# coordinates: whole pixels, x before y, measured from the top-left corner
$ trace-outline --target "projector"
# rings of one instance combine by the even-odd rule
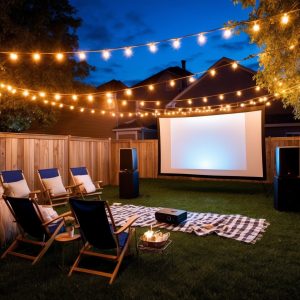
[[[177,225],[181,223],[187,219],[187,212],[183,210],[179,210],[170,208],[164,208],[156,212],[155,213],[155,217],[157,221],[166,223],[173,224]]]

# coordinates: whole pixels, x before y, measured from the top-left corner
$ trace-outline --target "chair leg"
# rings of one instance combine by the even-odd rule
[[[1,259],[5,258],[9,252],[11,252],[17,247],[19,243],[18,238],[22,236],[20,234],[14,241],[3,254],[2,253]]]
[[[52,244],[55,238],[55,237],[63,226],[64,224],[63,220],[58,226],[45,245],[38,255],[34,260],[32,263],[32,265],[33,265],[40,261],[40,260],[44,255],[49,248]]]
[[[117,275],[122,262],[125,255],[128,249],[129,245],[132,235],[134,229],[132,229],[129,231],[129,235],[126,243],[118,259],[118,262],[113,272],[110,280],[109,283],[111,285],[115,279]]]
[[[82,248],[80,251],[80,252],[77,258],[71,268],[68,274],[69,278],[71,276],[74,270],[78,265],[80,261],[84,251],[88,249],[89,247],[88,243],[86,243]]]

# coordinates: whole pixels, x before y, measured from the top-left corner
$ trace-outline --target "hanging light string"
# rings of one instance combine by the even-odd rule
[[[118,51],[123,50],[126,57],[131,57],[133,54],[133,49],[143,47],[148,47],[150,52],[155,53],[158,51],[158,45],[164,43],[171,43],[174,49],[179,49],[181,45],[181,40],[186,38],[197,37],[198,41],[198,44],[203,45],[206,41],[207,35],[215,32],[222,31],[223,33],[223,37],[226,39],[230,38],[235,28],[242,25],[252,25],[252,30],[257,33],[260,29],[260,23],[268,20],[269,19],[279,18],[282,26],[286,26],[290,21],[289,16],[294,13],[300,10],[299,8],[287,12],[253,20],[248,20],[240,21],[233,23],[227,22],[228,25],[208,30],[195,33],[188,34],[177,37],[168,38],[148,43],[141,43],[133,45],[129,45],[120,47],[116,47],[103,49],[91,50],[64,51],[56,52],[24,52],[0,51],[0,54],[4,54],[9,56],[10,60],[14,61],[18,61],[20,55],[28,55],[32,56],[33,61],[38,62],[41,60],[43,55],[50,55],[55,57],[58,62],[62,62],[66,55],[77,55],[79,60],[86,60],[87,54],[92,53],[96,53],[100,54],[104,60],[108,60],[111,56],[113,51]]]
[[[103,115],[109,114],[113,117],[117,116],[121,118],[125,116],[132,117],[132,116],[145,117],[151,115],[156,117],[162,114],[167,115],[181,114],[185,115],[187,113],[199,113],[217,111],[229,111],[233,108],[242,108],[246,106],[264,105],[269,106],[271,105],[271,101],[273,101],[279,98],[281,94],[270,95],[260,96],[249,99],[242,101],[229,104],[223,104],[203,106],[193,107],[165,108],[158,108],[154,109],[148,108],[139,108],[139,112],[113,112],[110,110],[91,108],[82,107],[82,106],[77,107],[74,105],[62,103],[59,103],[55,101],[50,101],[46,99],[43,100],[34,96],[30,100],[34,102],[37,101],[42,101],[43,104],[48,106],[62,108],[67,108],[72,111],[74,110],[78,111],[82,113],[86,111],[92,114],[97,113]],[[282,94],[288,91],[293,89],[300,88],[300,83],[289,88],[282,90]],[[10,88],[5,90],[5,92],[16,93],[14,89]],[[2,95],[0,92],[0,98]],[[28,96],[24,95],[22,96],[26,97]]]

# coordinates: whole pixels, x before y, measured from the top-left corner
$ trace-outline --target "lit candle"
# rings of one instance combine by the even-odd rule
[[[147,241],[151,240],[151,239],[153,235],[153,231],[151,230],[150,230],[146,232],[145,231],[144,236],[145,236]]]

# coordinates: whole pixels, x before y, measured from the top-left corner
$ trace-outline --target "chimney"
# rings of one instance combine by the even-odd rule
[[[185,71],[186,71],[186,60],[181,60],[182,69]]]

